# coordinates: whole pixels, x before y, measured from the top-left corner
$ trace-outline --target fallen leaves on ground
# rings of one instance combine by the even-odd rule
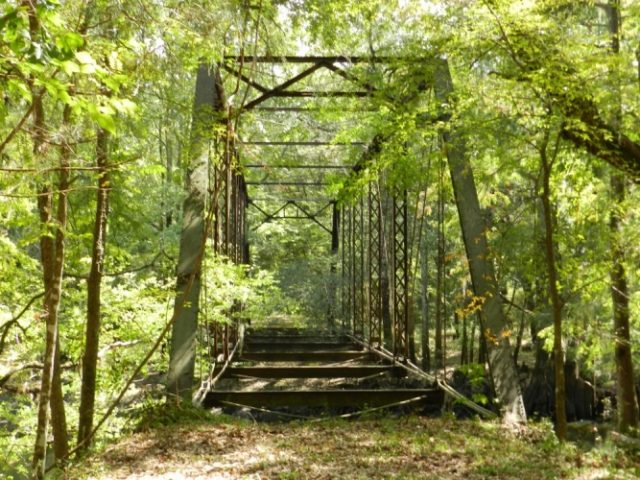
[[[253,423],[231,419],[218,422],[165,426],[136,433],[86,461],[68,474],[68,478],[104,480],[113,479],[252,479],[466,479],[553,479],[637,478],[640,466],[636,459],[623,458],[622,467],[615,470],[589,467],[582,457],[590,454],[570,445],[558,445],[548,427],[532,426],[516,433],[505,429],[497,423],[447,418],[429,418],[410,416],[362,419],[353,421],[332,420],[275,424]]]

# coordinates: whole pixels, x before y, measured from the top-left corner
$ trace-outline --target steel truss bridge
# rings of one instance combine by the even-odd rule
[[[409,196],[406,190],[388,186],[382,174],[354,199],[327,197],[324,188],[327,182],[317,177],[324,172],[342,173],[349,183],[372,164],[386,139],[380,133],[371,139],[343,142],[333,140],[249,139],[236,130],[239,118],[264,112],[281,112],[296,118],[318,109],[309,102],[342,98],[361,99],[384,94],[357,72],[356,66],[381,65],[419,60],[333,56],[226,56],[217,66],[201,65],[197,76],[196,110],[208,106],[217,122],[214,144],[219,159],[213,166],[210,207],[213,211],[212,245],[216,255],[223,255],[237,263],[251,263],[247,232],[257,229],[263,222],[298,220],[313,222],[329,234],[334,261],[331,268],[336,280],[325,332],[295,332],[280,330],[249,331],[247,346],[241,354],[238,350],[239,332],[237,324],[214,326],[211,356],[217,364],[211,370],[207,388],[201,396],[207,406],[219,404],[265,406],[282,404],[339,405],[350,403],[383,405],[418,397],[431,406],[442,403],[442,388],[397,394],[367,392],[332,395],[294,392],[290,395],[274,392],[220,392],[210,388],[222,375],[280,378],[303,377],[361,377],[391,368],[397,375],[399,367],[412,370],[428,380],[434,379],[410,364],[410,267],[411,261]],[[360,149],[359,159],[352,163],[305,161],[271,164],[243,157],[243,150],[273,148]],[[341,90],[296,89],[318,72],[325,72],[342,81]],[[291,75],[275,85],[266,85],[251,73],[265,63]],[[279,208],[269,209],[252,191],[287,189]],[[245,92],[240,106],[232,107],[223,86],[223,74],[236,81],[235,98]],[[277,170],[313,172],[313,179],[271,178]],[[369,361],[346,367],[316,364],[339,360],[364,359]],[[248,226],[247,211],[252,207],[263,219],[257,224]],[[234,366],[237,360],[267,362],[257,366]],[[272,362],[300,361],[308,364],[281,367]],[[256,180],[251,171],[268,171],[268,175]],[[281,99],[304,99],[304,104],[295,104]],[[199,95],[203,84],[207,84],[209,94]],[[318,206],[310,209],[309,201],[317,202]],[[371,109],[365,103],[361,110]]]

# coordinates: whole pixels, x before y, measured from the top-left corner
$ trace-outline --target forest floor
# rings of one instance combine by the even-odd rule
[[[640,479],[640,452],[624,451],[605,440],[581,444],[570,442],[561,445],[556,441],[549,424],[532,424],[518,431],[508,430],[497,423],[477,420],[459,420],[447,415],[435,418],[410,415],[397,418],[391,415],[347,420],[332,419],[281,423],[260,423],[223,415],[208,415],[197,418],[182,418],[148,415],[139,430],[87,458],[66,473],[65,478],[80,479],[355,479],[536,479]]]

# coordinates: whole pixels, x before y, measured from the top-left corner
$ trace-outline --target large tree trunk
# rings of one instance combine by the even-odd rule
[[[456,204],[458,211],[475,296],[482,304],[482,333],[486,340],[489,350],[489,367],[495,390],[501,405],[504,421],[509,422],[525,422],[526,418],[518,376],[509,340],[510,330],[502,306],[485,231],[485,225],[481,211],[471,165],[466,153],[465,140],[453,129],[442,133],[446,148]],[[453,84],[447,60],[438,60],[435,71],[435,97],[444,111],[442,117],[446,120],[450,119],[450,115],[447,111],[453,89]]]
[[[96,160],[98,176],[98,186],[94,224],[91,266],[87,286],[87,317],[85,333],[85,347],[82,363],[82,380],[79,413],[78,443],[83,451],[88,446],[93,426],[96,386],[97,365],[101,324],[101,285],[105,253],[109,200],[110,178],[108,168],[108,132],[100,127],[97,132],[96,145]]]
[[[216,114],[223,109],[223,101],[218,90],[219,75],[207,66],[201,65],[197,73],[191,141],[191,159],[187,176],[187,196],[183,205],[183,215],[174,310],[175,321],[172,328],[170,359],[167,383],[168,393],[184,400],[191,401],[195,360],[195,348],[200,290],[201,253],[204,242],[204,215],[205,201],[208,190],[208,144],[214,134],[213,129]]]
[[[615,353],[617,384],[618,425],[620,430],[625,432],[632,428],[637,428],[639,420],[637,399],[635,391],[630,335],[629,293],[624,263],[626,254],[621,237],[621,216],[626,194],[626,188],[624,176],[619,173],[612,173],[610,182],[613,204],[610,214],[610,226],[612,246],[611,291],[613,308]],[[621,17],[620,0],[609,0],[607,9],[609,30],[611,37],[611,49],[612,55],[618,55],[620,48],[619,42]],[[618,105],[615,112],[613,124],[619,129],[621,122],[621,111],[618,100]]]
[[[562,343],[562,305],[558,289],[558,283],[553,232],[552,212],[550,201],[550,183],[551,165],[547,158],[546,152],[547,146],[545,142],[540,151],[543,174],[543,191],[541,196],[545,228],[545,253],[548,275],[548,286],[551,303],[554,331],[554,360],[555,404],[556,433],[560,441],[565,440],[567,431],[566,398],[564,367],[564,355]]]

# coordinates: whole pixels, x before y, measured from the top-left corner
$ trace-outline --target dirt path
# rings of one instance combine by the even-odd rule
[[[397,479],[532,479],[571,478],[575,479],[610,478],[634,478],[640,466],[626,459],[611,476],[614,465],[604,465],[601,459],[570,446],[560,447],[548,430],[538,427],[517,433],[508,432],[494,423],[437,418],[404,417],[399,419],[384,418],[349,421],[328,420],[318,423],[259,424],[235,420],[175,427],[163,427],[134,434],[96,456],[70,474],[68,478],[117,479]]]

